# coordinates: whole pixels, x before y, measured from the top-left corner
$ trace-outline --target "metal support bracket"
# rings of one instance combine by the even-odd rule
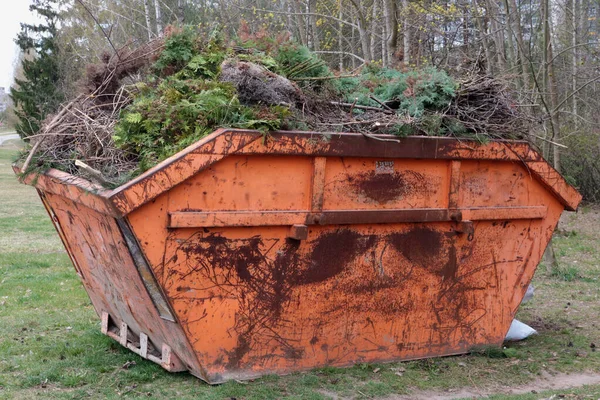
[[[152,343],[147,334],[140,332],[138,336],[130,329],[126,323],[122,321],[118,326],[116,322],[107,312],[103,311],[101,317],[101,332],[115,340],[125,347],[142,357],[158,364],[165,369],[171,372],[187,371],[188,369],[167,344],[163,342],[160,352]]]

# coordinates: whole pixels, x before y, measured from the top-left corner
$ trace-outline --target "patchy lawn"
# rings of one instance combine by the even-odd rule
[[[145,397],[187,399],[235,399],[420,398],[432,399],[480,396],[489,393],[495,399],[521,399],[562,398],[583,399],[600,397],[600,378],[594,382],[595,372],[600,370],[600,356],[594,346],[599,345],[600,285],[598,278],[600,270],[600,208],[583,207],[579,214],[569,213],[564,215],[554,241],[560,267],[551,270],[541,265],[534,279],[535,298],[520,310],[518,319],[537,328],[539,335],[503,349],[483,351],[477,354],[381,365],[361,364],[349,369],[327,368],[282,377],[270,376],[244,384],[233,382],[218,386],[209,386],[186,373],[172,374],[126,350],[100,333],[100,323],[33,188],[18,184],[9,164],[17,151],[0,148],[0,398],[80,398]],[[590,386],[561,390],[566,384],[552,388],[551,383],[576,382]]]

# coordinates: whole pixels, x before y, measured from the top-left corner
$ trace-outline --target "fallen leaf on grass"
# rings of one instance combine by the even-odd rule
[[[576,352],[576,356],[578,357],[582,357],[583,358],[587,357],[588,353],[586,351],[580,350]]]
[[[122,369],[129,369],[137,364],[136,363],[135,361],[127,361],[124,365],[123,363]]]

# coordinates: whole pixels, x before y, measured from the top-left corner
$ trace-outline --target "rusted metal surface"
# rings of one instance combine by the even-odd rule
[[[137,178],[112,191],[105,190],[80,178],[52,169],[44,177],[30,176],[22,180],[50,193],[62,195],[97,211],[115,216],[123,216],[153,199],[157,196],[217,163],[228,156],[237,155],[283,155],[316,156],[324,162],[327,156],[411,159],[426,159],[431,170],[431,160],[450,160],[511,161],[524,167],[527,175],[535,177],[563,203],[567,209],[574,210],[581,199],[581,195],[562,178],[527,142],[515,141],[493,141],[486,144],[449,138],[427,137],[411,137],[400,139],[401,143],[395,145],[366,138],[362,135],[349,133],[327,134],[308,132],[276,132],[265,142],[261,132],[230,129],[220,129],[161,163]],[[387,176],[388,182],[400,181],[404,176]],[[369,183],[365,186],[364,195],[369,194]],[[418,175],[413,177],[425,185]],[[97,196],[88,196],[90,191]],[[20,173],[19,169],[15,166],[15,172]],[[317,168],[315,176],[319,174]]]
[[[82,282],[99,317],[105,313],[110,316],[114,326],[119,326],[120,342],[128,347],[135,346],[141,335],[146,335],[151,346],[160,352],[166,343],[172,352],[167,359],[170,365],[162,365],[172,370],[185,370],[190,369],[204,378],[196,357],[179,325],[162,319],[146,288],[115,218],[98,212],[59,195],[41,192],[42,197],[55,220],[55,224],[70,256],[82,278]],[[121,326],[127,326],[125,337],[121,330]]]
[[[103,311],[101,317],[101,332],[115,340],[125,347],[142,357],[158,364],[169,372],[176,372],[185,371],[188,369],[177,356],[173,353],[171,348],[164,342],[161,348],[156,348],[148,336],[143,331],[138,334],[131,331],[127,324],[123,322],[117,327],[114,320],[107,312]]]
[[[41,192],[54,194],[71,200],[78,204],[82,205],[103,214],[117,216],[117,212],[113,207],[110,198],[112,192],[104,189],[90,182],[55,169],[50,169],[43,175],[39,175],[31,174],[20,179],[23,183],[33,185]],[[16,174],[20,174],[20,169],[16,165],[12,167]]]
[[[186,369],[210,383],[254,377],[269,373],[287,373],[321,366],[408,359],[462,353],[477,345],[500,345],[564,208],[576,209],[581,196],[525,142],[493,142],[482,144],[445,138],[405,138],[398,144],[383,143],[360,135],[278,132],[266,141],[255,131],[220,130],[118,189],[106,192],[54,172],[29,183],[38,185],[102,322],[102,331],[140,355],[173,370]]]
[[[578,205],[582,198],[575,188],[569,185],[555,169],[548,163],[542,160],[540,161],[527,163],[527,170],[535,177],[536,177],[543,186],[552,193],[564,204],[566,209],[570,211],[576,211]]]
[[[247,211],[243,212],[227,211],[202,212],[186,211],[169,213],[169,228],[226,227],[280,226],[285,225],[335,225],[413,222],[417,223],[451,221],[461,221],[465,216],[472,221],[492,220],[540,219],[546,216],[546,206],[525,206],[523,207],[503,207],[452,209],[399,209],[377,210],[345,210],[316,212],[300,211]]]
[[[150,268],[137,242],[137,240],[133,234],[127,222],[121,219],[116,220],[135,265],[147,291],[151,298],[161,318],[165,319],[172,322],[176,322],[171,311],[162,291],[158,285]]]

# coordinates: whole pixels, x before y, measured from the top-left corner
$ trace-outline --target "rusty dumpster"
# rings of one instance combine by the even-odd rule
[[[501,344],[563,210],[575,210],[582,197],[527,142],[505,141],[476,142],[437,137],[407,137],[393,143],[383,136],[376,139],[358,134],[325,134],[305,132],[276,132],[265,138],[257,131],[221,129],[115,190],[106,190],[92,183],[56,170],[22,179],[36,187],[101,321],[101,331],[132,351],[172,371],[187,371],[210,383],[304,370],[322,366],[346,366],[358,363],[403,360],[464,353],[476,346]]]

